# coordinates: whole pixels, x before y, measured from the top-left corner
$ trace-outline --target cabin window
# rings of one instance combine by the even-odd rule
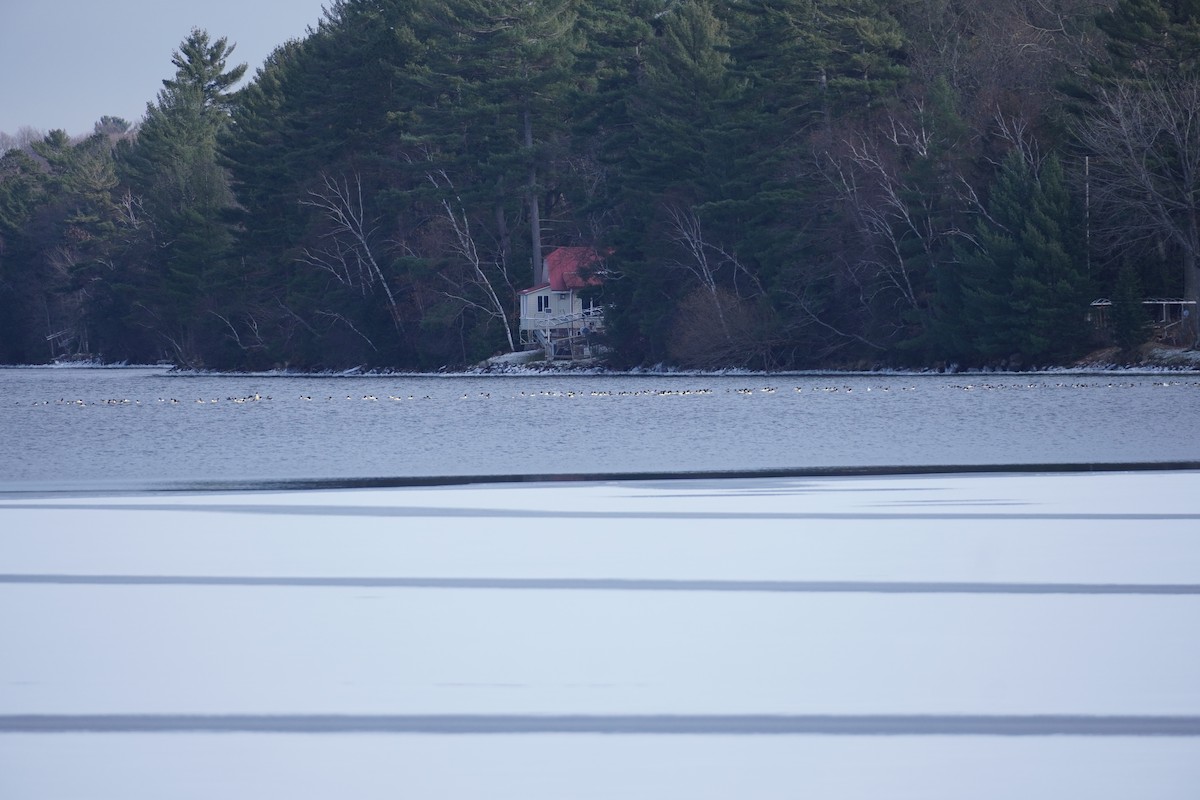
[[[538,303],[537,308],[538,312],[549,312],[551,307],[550,304],[550,296],[543,296],[539,295],[537,298]]]

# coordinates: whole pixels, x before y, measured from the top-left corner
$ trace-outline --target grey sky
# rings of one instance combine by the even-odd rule
[[[230,63],[248,63],[248,79],[276,47],[290,39],[303,37],[307,27],[316,25],[328,0],[54,0],[0,0],[0,131],[14,134],[25,125],[43,131],[61,127],[72,135],[91,132],[94,123],[104,115],[119,116],[135,123],[143,117],[147,103],[155,100],[163,79],[172,76],[171,55],[193,27],[204,28],[213,39],[224,36],[237,46]]]

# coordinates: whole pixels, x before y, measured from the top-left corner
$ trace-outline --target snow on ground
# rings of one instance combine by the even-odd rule
[[[486,736],[482,737],[391,736],[103,735],[63,735],[42,737],[9,736],[0,741],[4,764],[0,790],[6,798],[49,800],[112,798],[170,798],[176,800],[263,798],[351,798],[361,800],[448,798],[606,800],[633,798],[649,800],[797,800],[928,800],[934,798],[985,800],[1194,798],[1200,779],[1200,760],[1195,740],[1083,739],[1079,738],[807,737]]]
[[[0,797],[121,797],[466,797],[1192,798],[1200,776],[1200,472],[631,481],[261,493],[0,498]],[[801,730],[809,721],[885,717],[903,733],[753,735],[733,732],[729,719],[763,714]],[[349,733],[323,727],[330,718],[369,723],[383,715],[403,731],[414,720],[469,719],[463,732]],[[1186,735],[1101,735],[1111,721],[1174,718]],[[1003,721],[1036,726],[1047,714],[1072,720],[1073,735],[998,735]],[[581,716],[606,733],[513,732],[563,715]],[[991,734],[922,735],[922,725],[976,716]],[[291,725],[290,733],[234,733],[256,714]],[[145,732],[143,721],[183,725],[182,733]],[[665,721],[677,732],[649,736],[636,728]],[[30,733],[27,715],[39,717],[50,732]],[[468,728],[501,719],[497,734]],[[93,715],[85,725],[60,715]]]

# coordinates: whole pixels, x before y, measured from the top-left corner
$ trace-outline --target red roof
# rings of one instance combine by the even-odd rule
[[[560,247],[550,252],[545,258],[551,291],[565,291],[600,285],[602,281],[597,269],[602,259],[593,247]]]

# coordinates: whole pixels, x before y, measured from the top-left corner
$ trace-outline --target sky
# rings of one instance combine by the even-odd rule
[[[14,135],[26,125],[41,131],[62,128],[72,135],[90,133],[95,122],[107,114],[138,122],[161,88],[161,81],[174,75],[170,57],[195,26],[206,30],[213,39],[225,37],[237,46],[229,65],[248,63],[247,81],[276,47],[292,38],[303,38],[308,27],[316,25],[328,0],[37,0],[0,0],[0,131]]]

